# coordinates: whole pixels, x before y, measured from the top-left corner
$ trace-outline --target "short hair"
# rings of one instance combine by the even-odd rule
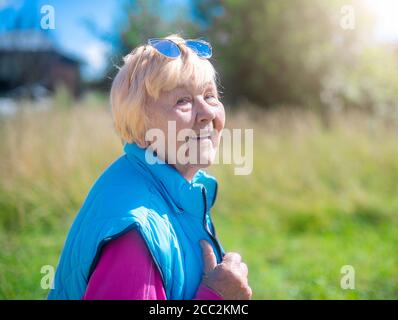
[[[156,49],[149,45],[143,45],[136,48],[124,58],[124,64],[119,70],[112,84],[110,95],[110,101],[114,126],[123,143],[127,142],[131,143],[135,142],[142,146],[146,146],[145,135],[150,119],[148,119],[147,104],[150,99],[157,100],[162,91],[169,91],[179,86],[186,85],[202,86],[209,82],[213,82],[217,85],[217,74],[212,64],[206,59],[199,58],[193,50],[183,44],[183,39],[179,36],[174,34],[165,38],[170,39],[180,44],[181,54],[179,58],[171,59],[160,54]]]

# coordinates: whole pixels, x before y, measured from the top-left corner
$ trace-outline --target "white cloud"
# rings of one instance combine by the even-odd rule
[[[86,73],[87,77],[93,77],[98,76],[102,72],[103,72],[105,67],[107,63],[106,58],[107,54],[109,51],[109,46],[99,41],[94,42],[90,42],[82,49],[81,53],[84,59],[87,64]]]

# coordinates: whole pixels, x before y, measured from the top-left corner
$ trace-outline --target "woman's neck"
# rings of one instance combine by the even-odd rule
[[[193,178],[199,169],[197,166],[177,164],[170,164],[168,161],[167,157],[165,158],[162,157],[161,154],[156,153],[157,157],[161,160],[167,163],[173,167],[189,182],[191,182]],[[150,145],[147,147],[150,148],[153,152],[152,146]]]
[[[172,166],[189,182],[191,182],[193,178],[199,169],[200,168],[189,166],[176,164]]]

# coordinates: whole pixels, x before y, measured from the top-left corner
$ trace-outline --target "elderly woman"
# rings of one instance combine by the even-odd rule
[[[79,212],[68,234],[55,276],[54,285],[49,294],[50,299],[250,299],[251,291],[247,279],[248,270],[238,253],[225,253],[216,236],[210,213],[216,199],[217,181],[201,169],[213,163],[225,120],[225,110],[218,97],[215,71],[208,59],[212,53],[210,44],[202,40],[186,40],[174,35],[163,39],[149,39],[148,44],[139,47],[125,57],[125,63],[115,78],[111,90],[111,104],[115,128],[124,143],[124,154],[109,166],[94,184]]]

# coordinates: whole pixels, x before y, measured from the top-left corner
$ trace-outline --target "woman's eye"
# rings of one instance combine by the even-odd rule
[[[190,98],[188,97],[182,97],[184,98],[179,98],[176,103],[176,105],[182,105],[190,102]]]
[[[214,94],[209,94],[205,96],[205,98],[206,100],[211,102],[212,103],[216,103],[218,101],[217,96],[216,98]]]

